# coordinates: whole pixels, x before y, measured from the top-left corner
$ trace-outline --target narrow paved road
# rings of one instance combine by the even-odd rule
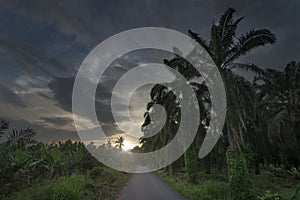
[[[119,199],[117,200],[187,200],[187,199],[181,196],[178,192],[174,190],[166,183],[162,180],[156,175],[152,173],[146,173],[144,174],[134,174],[129,181],[126,186],[123,190],[121,195]]]

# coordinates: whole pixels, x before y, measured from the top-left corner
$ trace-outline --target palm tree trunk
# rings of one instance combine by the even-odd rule
[[[229,142],[230,148],[232,150],[240,150],[240,148],[237,141],[236,140],[236,139],[233,134],[229,127],[229,125],[227,125],[227,134]]]

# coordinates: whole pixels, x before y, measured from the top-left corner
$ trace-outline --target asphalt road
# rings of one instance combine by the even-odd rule
[[[129,181],[126,186],[123,190],[120,197],[119,196],[118,200],[187,200],[187,199],[181,196],[178,192],[174,190],[166,183],[156,175],[152,173],[146,173],[142,174],[134,174]]]

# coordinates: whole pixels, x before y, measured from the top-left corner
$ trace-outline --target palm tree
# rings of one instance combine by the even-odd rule
[[[263,73],[263,70],[253,64],[247,64],[235,62],[241,57],[258,47],[274,43],[276,39],[274,34],[270,31],[266,29],[262,29],[252,30],[239,36],[236,36],[236,31],[238,24],[243,20],[243,16],[237,19],[232,18],[236,10],[229,8],[221,17],[218,23],[213,23],[211,29],[211,35],[209,43],[198,34],[190,30],[188,31],[189,35],[207,51],[215,63],[220,72],[224,82],[227,98],[227,115],[225,125],[223,131],[227,136],[229,141],[228,162],[230,168],[235,168],[242,166],[243,170],[242,174],[247,171],[245,160],[240,152],[243,147],[243,134],[245,133],[246,125],[249,121],[249,114],[254,114],[253,97],[254,91],[250,83],[243,78],[237,75],[233,71],[233,69],[251,70],[259,74]],[[181,73],[183,72],[184,76],[190,80],[190,79],[201,76],[199,74],[187,67],[186,61],[178,56],[169,61],[165,59],[165,63],[169,66],[176,69]],[[239,194],[235,195],[234,199],[242,198],[245,189],[244,185],[234,185],[238,188]],[[231,174],[229,174],[230,182],[233,183],[235,179],[247,179],[244,177],[236,177]],[[156,95],[165,95],[166,94],[158,90]],[[232,158],[235,161],[231,162]]]
[[[122,148],[124,145],[125,137],[124,139],[121,135],[120,137],[116,139],[115,143],[116,145],[115,146],[120,149],[122,150]]]
[[[260,75],[255,78],[255,85],[258,91],[259,104],[258,111],[260,111],[261,124],[265,125],[264,129],[266,130],[267,136],[271,144],[277,146],[282,153],[280,159],[287,166],[291,167],[289,160],[293,160],[293,165],[297,167],[300,163],[299,155],[300,151],[299,147],[300,143],[300,135],[297,131],[300,127],[300,62],[289,62],[283,71],[279,71],[272,69],[267,69],[265,73]]]
[[[245,55],[255,48],[269,44],[273,44],[275,41],[275,35],[266,29],[252,30],[236,38],[236,32],[237,26],[243,19],[243,17],[234,20],[233,15],[236,11],[230,7],[222,16],[218,24],[213,23],[211,30],[211,38],[209,44],[198,34],[190,30],[188,31],[191,37],[199,43],[211,56],[219,70],[223,78],[225,85],[227,95],[228,109],[225,127],[230,144],[230,148],[233,150],[239,150],[240,148],[241,133],[240,133],[246,120],[243,116],[243,111],[247,105],[237,105],[243,96],[245,97],[249,96],[242,94],[248,91],[248,84],[245,85],[244,80],[233,73],[232,70],[236,68],[244,70],[251,70],[260,74],[264,71],[252,64],[247,64],[234,62],[242,56]],[[244,98],[245,104],[248,100]]]
[[[2,119],[0,122],[0,138],[3,136],[8,129],[9,127],[9,123],[6,121]]]
[[[34,138],[36,134],[36,133],[33,129],[29,128],[25,128],[23,129],[15,129],[9,132],[8,133],[6,136],[8,143],[12,144],[13,145],[19,145],[27,147],[31,146],[35,144],[36,144],[36,140]]]
[[[250,83],[241,77],[237,76],[232,70],[234,69],[251,70],[259,74],[263,73],[263,70],[262,70],[253,64],[247,64],[236,62],[240,57],[245,55],[255,48],[269,44],[273,44],[276,40],[275,35],[270,31],[266,29],[262,29],[252,30],[237,37],[236,34],[237,25],[243,20],[243,16],[237,19],[232,18],[236,10],[229,8],[221,17],[217,24],[213,23],[211,30],[211,38],[209,44],[198,34],[190,30],[189,31],[190,36],[200,44],[207,51],[214,61],[222,76],[225,86],[227,98],[227,114],[223,132],[227,135],[230,147],[227,153],[229,178],[231,195],[233,199],[239,199],[244,198],[249,195],[248,181],[246,176],[247,172],[247,167],[245,158],[241,152],[244,142],[243,135],[249,122],[249,114],[253,115],[255,113],[253,103],[254,91],[252,88]],[[235,171],[240,168],[240,171]]]

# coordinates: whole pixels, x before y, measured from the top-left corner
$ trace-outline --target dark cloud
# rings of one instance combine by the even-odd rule
[[[42,118],[38,118],[40,119],[42,123],[49,124],[56,126],[68,126],[73,124],[73,120],[72,118],[64,117],[40,117]]]
[[[256,51],[243,59],[244,61],[255,62],[264,66],[282,68],[289,60],[299,60],[300,41],[300,37],[298,33],[300,28],[298,24],[299,15],[300,2],[296,0],[286,1],[282,0],[274,1],[247,0],[243,1],[237,0],[228,0],[220,1],[218,0],[206,1],[193,0],[189,1],[174,1],[170,0],[162,1],[157,0],[151,1],[143,1],[137,0],[129,1],[125,0],[99,1],[90,0],[86,1],[51,1],[47,2],[33,1],[26,1],[14,0],[3,3],[4,6],[10,9],[15,13],[23,17],[39,22],[45,22],[53,25],[60,31],[69,36],[75,36],[77,41],[90,47],[94,46],[108,37],[119,32],[132,28],[147,26],[159,26],[174,29],[186,33],[188,29],[192,29],[207,37],[210,31],[209,29],[212,22],[218,20],[220,15],[229,7],[233,7],[238,11],[236,15],[246,16],[245,20],[241,23],[239,31],[243,32],[255,28],[268,28],[275,32],[278,38],[278,41],[273,48],[264,48]]]
[[[109,67],[105,72],[102,79],[101,78],[96,92],[95,101],[95,108],[98,119],[102,127],[107,133],[108,135],[121,133],[121,130],[117,126],[113,117],[111,109],[111,102],[110,102],[113,90],[115,85],[121,76],[129,70],[133,68],[142,63],[162,63],[162,59],[171,57],[171,54],[160,50],[156,50],[146,49],[148,50],[135,51],[124,55],[116,59]],[[58,106],[67,111],[72,113],[72,94],[75,77],[61,78],[63,77],[56,77],[49,83],[49,87],[54,94],[54,98]],[[123,115],[122,117],[123,111],[129,110],[129,106],[121,103],[118,105],[118,109],[120,117],[123,121],[128,121],[129,119]],[[84,101],[81,106],[83,110],[82,113],[85,113],[86,102]],[[81,88],[86,91],[89,91],[89,88]],[[143,108],[146,108],[146,101],[145,104]],[[143,117],[142,115],[139,117]]]
[[[59,61],[53,58],[50,58],[44,53],[39,49],[36,49],[32,46],[24,42],[19,40],[15,40],[7,39],[0,38],[0,50],[7,56],[6,59],[15,64],[21,68],[21,70],[31,77],[36,78],[40,76],[49,78],[53,77],[53,74],[58,74],[62,75],[67,74],[74,73],[75,71],[65,66]]]
[[[113,118],[110,108],[110,103],[111,93],[112,91],[107,88],[103,87],[105,86],[101,86],[101,94],[98,93],[95,104],[96,111],[98,119],[101,124],[103,129],[108,135],[121,133],[121,132],[117,127]],[[65,110],[65,111],[72,112],[72,93],[75,77],[64,78],[60,78],[56,77],[53,81],[49,83],[49,87],[52,91],[54,95],[55,102],[56,102],[58,106]],[[87,102],[82,102],[82,109],[84,110],[86,103]],[[84,89],[88,90],[88,88]]]
[[[0,101],[4,103],[9,104],[20,107],[26,107],[26,105],[22,99],[21,97],[16,94],[8,87],[4,85],[0,84]]]
[[[71,105],[72,99],[72,91],[75,78],[76,77],[71,77],[65,78],[55,77],[48,85],[49,87],[52,91],[54,95],[54,99],[55,99],[59,107],[69,112],[72,112],[72,103]]]

